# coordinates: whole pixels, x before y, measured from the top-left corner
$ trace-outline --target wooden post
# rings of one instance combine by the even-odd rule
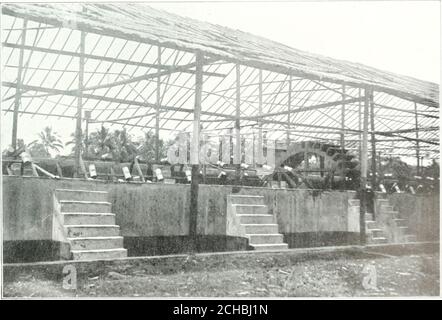
[[[89,127],[89,123],[91,116],[91,112],[90,110],[86,110],[84,113],[86,123],[85,128],[85,148],[84,153],[85,159],[88,159],[88,155],[89,139],[88,137],[89,131],[88,132]]]
[[[342,98],[341,115],[341,131],[340,138],[341,150],[343,151],[345,148],[345,100],[346,94],[345,85],[343,85],[342,88]]]
[[[376,167],[376,160],[377,156],[376,149],[375,128],[375,113],[373,95],[373,91],[370,91],[369,99],[370,99],[370,109],[371,131],[371,159],[372,157],[371,165],[372,177],[371,181],[373,193],[377,188]]]
[[[32,161],[31,166],[31,167],[33,175],[34,176],[38,177],[39,175],[36,168],[36,166]]]
[[[143,182],[145,182],[145,179],[143,173],[139,164],[138,159],[136,156],[134,159],[134,164],[138,174],[140,176],[140,180]]]
[[[56,165],[57,173],[60,178],[63,177],[62,169],[58,161],[57,160]]]
[[[156,99],[156,104],[155,127],[155,159],[157,163],[160,161],[160,155],[159,136],[160,124],[159,126],[160,119],[161,89],[161,78],[159,75],[157,78]],[[159,67],[161,64],[161,53],[162,51],[160,46],[158,46],[158,53],[157,51],[158,56],[157,60]]]
[[[418,128],[419,130],[418,121],[418,116],[417,107],[417,103],[414,103],[415,117],[416,141],[416,153],[417,175],[420,175],[420,165],[421,167],[420,158],[420,150],[419,137],[419,133]]]
[[[235,127],[235,140],[236,142],[234,156],[234,163],[236,166],[236,181],[238,185],[240,182],[240,176],[241,154],[241,145],[240,122],[240,84],[241,86],[240,79],[240,65],[236,63],[236,104]]]
[[[362,133],[361,135],[362,129],[362,123],[361,125],[362,117],[362,107],[361,102],[359,99],[358,106],[358,127],[359,133],[358,132],[359,145],[359,161],[361,164],[362,146]],[[362,97],[361,96],[361,88],[359,88],[358,91],[358,98]]]
[[[114,181],[113,182],[117,181],[117,180],[114,169],[113,168],[111,164],[110,171],[110,180]]]
[[[192,168],[191,173],[190,206],[189,236],[195,236],[197,233],[198,200],[199,178],[199,160],[200,138],[200,120],[201,110],[202,94],[203,78],[202,74],[203,70],[203,55],[199,50],[196,54],[195,90],[195,100],[193,124],[193,132],[191,148],[191,164]]]
[[[287,123],[286,139],[287,147],[287,153],[290,145],[290,139],[291,121],[291,102],[292,95],[291,97],[292,90],[292,77],[290,74],[289,79],[288,100],[288,104]]]
[[[82,102],[83,88],[84,66],[85,39],[85,32],[81,31],[80,47],[79,66],[79,79],[78,86],[77,109],[76,129],[75,134],[75,144],[74,175],[74,179],[80,175],[81,148],[82,142],[82,130],[81,126],[82,122]]]
[[[368,120],[370,100],[370,89],[366,88],[365,91],[364,112],[363,117],[363,126],[362,141],[361,164],[361,169],[360,192],[360,241],[361,245],[365,245],[366,242],[365,217],[367,210],[367,196],[366,192],[367,176],[367,168],[368,142]]]
[[[344,155],[345,149],[345,108],[346,90],[345,85],[342,85],[342,97],[341,116],[341,132],[340,137],[341,153],[343,157],[341,161],[345,161]],[[341,189],[344,189],[345,181],[345,167],[342,167],[341,174],[341,184],[340,182]]]
[[[83,173],[85,179],[88,179],[88,174],[85,164],[81,155],[80,153],[80,166],[81,170]]]
[[[258,149],[257,158],[257,164],[262,166],[263,162],[263,140],[262,119],[262,107],[263,103],[262,96],[263,92],[262,83],[262,70],[259,70],[258,97],[258,116],[259,114],[258,123],[258,142],[257,151]]]
[[[19,56],[19,61],[17,75],[17,82],[15,98],[14,105],[13,122],[12,133],[12,147],[16,152],[17,148],[17,142],[18,120],[18,113],[21,102],[21,90],[23,78],[22,80],[23,63],[24,49],[26,39],[27,23],[27,19],[23,19],[23,28],[21,40],[21,46]]]

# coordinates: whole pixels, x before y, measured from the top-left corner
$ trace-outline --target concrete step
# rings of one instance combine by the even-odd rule
[[[61,207],[61,211],[64,212],[91,212],[102,213],[111,212],[111,203],[107,202],[91,201],[80,201],[62,200],[61,202],[60,200]]]
[[[237,215],[240,219],[240,223],[243,224],[272,224],[274,223],[273,218],[273,216],[268,214],[239,214]]]
[[[404,236],[405,240],[405,242],[417,242],[417,236],[413,234],[408,234]]]
[[[288,248],[288,244],[284,243],[280,243],[278,244],[250,244],[250,246],[252,246],[254,250],[264,251],[269,250],[269,251],[280,250],[287,250]]]
[[[98,201],[103,202],[108,200],[108,192],[104,191],[99,191],[79,190],[61,189],[57,189],[55,190],[58,200],[85,201]]]
[[[61,206],[61,212],[87,212],[104,213],[111,212],[111,203],[104,201],[86,201],[66,200],[62,200],[58,202],[60,202]]]
[[[351,199],[349,200],[348,200],[350,205],[353,206],[360,206],[360,200],[358,199]]]
[[[255,195],[228,195],[228,197],[230,200],[232,204],[249,204],[264,205],[264,198],[263,196]]]
[[[397,212],[399,211],[390,210],[388,211],[384,211],[384,215],[385,214],[389,216],[394,218],[398,218],[399,213]]]
[[[400,227],[403,226],[407,226],[408,221],[405,219],[396,218],[394,219],[393,219],[396,224],[396,226]]]
[[[282,243],[283,241],[283,235],[281,234],[246,234],[249,239],[249,243],[252,244],[275,244]]]
[[[72,256],[73,256],[73,260],[97,260],[110,259],[123,258],[127,257],[127,250],[123,248],[118,248],[118,249],[96,250],[71,250]]]
[[[278,232],[278,225],[276,224],[243,224],[246,234],[277,234]]]
[[[382,237],[383,235],[383,230],[379,228],[375,228],[371,229],[367,229],[367,233],[371,233],[371,234],[373,238]]]
[[[388,242],[387,238],[383,237],[372,237],[369,242],[370,243],[374,244],[378,244],[387,243]]]
[[[404,235],[409,234],[410,228],[407,226],[398,226],[397,228],[403,236]]]
[[[62,213],[63,221],[63,225],[115,225],[115,214],[111,213],[94,213],[88,212],[90,213],[78,212],[70,212],[68,213]]]
[[[64,225],[66,232],[67,237],[71,238],[78,237],[96,237],[103,236],[101,237],[118,236],[120,229],[118,225]]]
[[[373,221],[373,214],[371,213],[366,213],[365,216],[365,220],[368,221]]]
[[[380,207],[382,211],[387,212],[394,211],[394,207],[390,205],[381,205]]]
[[[268,214],[268,207],[265,205],[242,204],[233,204],[232,206],[236,211],[237,214]]]
[[[377,222],[373,220],[366,220],[365,223],[366,225],[366,229],[376,229],[378,226]]]
[[[111,237],[95,237],[67,238],[71,246],[71,250],[93,250],[112,249],[123,248],[123,237],[119,236],[115,236]]]

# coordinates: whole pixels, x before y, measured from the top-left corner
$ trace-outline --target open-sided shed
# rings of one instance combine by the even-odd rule
[[[415,157],[419,160],[423,154],[431,158],[439,158],[439,88],[436,84],[350,62],[333,59],[295,49],[255,35],[175,15],[140,4],[6,4],[2,5],[3,86],[2,111],[13,113],[13,146],[19,129],[18,114],[77,119],[76,137],[80,139],[83,111],[90,111],[89,123],[109,123],[128,127],[154,130],[158,137],[161,130],[193,133],[192,164],[198,163],[197,147],[201,129],[207,135],[218,136],[227,130],[234,130],[236,163],[241,153],[241,137],[251,135],[262,145],[263,136],[288,143],[296,141],[320,141],[334,143],[360,154],[363,178],[367,170],[367,154],[385,153]]]

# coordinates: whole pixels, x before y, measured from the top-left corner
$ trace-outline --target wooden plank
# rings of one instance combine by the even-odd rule
[[[56,178],[58,177],[53,174],[47,171],[36,164],[32,163],[32,167],[35,169],[36,169],[44,174],[49,177],[54,179],[58,179]],[[38,177],[38,174],[37,175]]]
[[[57,173],[59,177],[63,177],[62,169],[58,161],[57,160],[56,165]]]
[[[134,160],[134,164],[138,174],[139,175],[142,182],[145,182],[145,178],[142,171],[137,157],[135,157]]]
[[[19,60],[17,75],[17,84],[14,103],[13,123],[12,134],[12,147],[16,152],[17,148],[17,143],[18,121],[18,117],[19,109],[21,102],[22,81],[23,63],[24,50],[23,47],[25,45],[26,37],[27,20],[25,18],[23,21],[23,30],[21,38],[21,43],[20,47]]]

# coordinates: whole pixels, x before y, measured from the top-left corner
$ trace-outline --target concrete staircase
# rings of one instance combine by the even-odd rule
[[[71,253],[73,260],[95,260],[127,257],[127,250],[123,248],[123,237],[119,235],[120,231],[119,226],[115,224],[115,214],[111,213],[111,205],[107,200],[108,192],[100,191],[78,190],[56,189],[56,196],[60,205],[60,213],[65,237],[70,245]]]
[[[385,234],[383,229],[381,228],[380,227],[378,222],[374,220],[373,215],[374,217],[373,213],[366,213],[365,215],[366,239],[366,243],[369,244],[377,244],[388,243],[388,239]]]
[[[400,243],[417,242],[417,238],[416,235],[410,232],[409,223],[408,219],[402,218],[399,216],[399,212],[394,210],[393,206],[390,204],[388,199],[378,199],[378,205],[382,214],[391,217],[391,224],[393,241]]]
[[[278,232],[278,225],[275,223],[273,215],[268,214],[268,207],[264,203],[264,196],[248,195],[229,195],[230,202],[232,207],[235,211],[241,225],[244,229],[245,233],[249,240],[249,245],[255,250],[281,250],[288,249],[288,245],[283,242],[283,235]]]

